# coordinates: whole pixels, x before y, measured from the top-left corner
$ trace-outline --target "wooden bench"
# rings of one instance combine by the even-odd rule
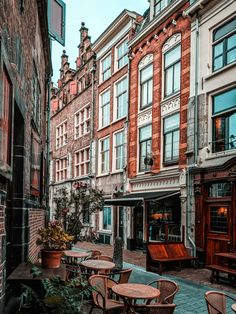
[[[229,280],[232,280],[232,277],[236,277],[236,269],[233,269],[226,266],[214,264],[210,265],[207,265],[206,268],[211,270],[212,271],[210,279],[213,283],[215,279],[217,283],[218,281],[219,283],[219,278],[220,278],[219,274],[221,273],[225,273],[229,275],[228,276]]]
[[[147,256],[146,269],[149,270],[153,270],[155,265],[159,266],[157,267],[157,273],[161,275],[163,271],[163,265],[172,262],[176,262],[178,270],[181,270],[182,264],[182,262],[189,261],[195,261],[194,266],[196,266],[196,264],[197,258],[195,257],[190,256],[185,245],[181,242],[171,242],[165,243],[161,242],[158,242],[154,243],[148,243],[147,246]]]

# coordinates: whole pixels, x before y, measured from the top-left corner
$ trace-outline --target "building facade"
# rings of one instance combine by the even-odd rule
[[[82,23],[80,30],[80,43],[78,47],[79,51],[76,61],[76,69],[71,69],[68,61],[68,57],[64,50],[61,59],[60,78],[58,82],[58,88],[52,87],[51,108],[51,129],[50,176],[50,203],[52,210],[51,214],[53,219],[55,205],[53,199],[58,189],[65,188],[70,192],[73,188],[74,182],[79,182],[93,186],[93,176],[95,172],[95,163],[93,151],[93,131],[94,97],[93,99],[95,64],[95,56],[92,50],[90,37],[84,23]],[[85,214],[81,218],[85,226],[90,226],[89,216]]]
[[[130,92],[129,125],[128,170],[130,198],[126,200],[130,208],[130,248],[144,248],[147,241],[181,241],[182,237],[187,238],[187,190],[186,183],[187,119],[190,79],[190,21],[185,15],[185,9],[189,6],[188,1],[150,1],[150,8],[145,14],[143,22],[135,36],[129,43],[130,53]]]
[[[35,243],[37,229],[44,226],[45,220],[45,185],[46,163],[46,121],[48,84],[50,80],[51,71],[50,48],[48,36],[47,15],[47,1],[35,1],[30,2],[2,1],[0,12],[0,141],[0,239],[1,246],[0,253],[0,299],[1,307],[0,311],[2,314],[5,295],[5,283],[8,276],[19,264],[30,259],[35,262],[39,254]]]
[[[188,157],[190,168],[190,178],[191,202],[196,216],[192,221],[196,234],[196,248],[198,256],[203,263],[212,264],[214,260],[214,253],[222,252],[236,249],[236,236],[235,232],[236,212],[236,118],[236,8],[235,1],[192,1],[192,4],[186,12],[191,19],[191,83],[189,108]]]
[[[112,204],[111,200],[124,194],[128,187],[127,183],[127,140],[128,136],[127,121],[129,101],[129,75],[128,42],[132,37],[137,25],[138,14],[125,9],[100,36],[93,44],[93,49],[96,54],[97,66],[96,80],[97,82],[96,88],[95,125],[96,154],[97,158],[96,169],[96,187],[103,190],[105,194],[105,205],[103,211],[99,213],[98,228],[99,238],[99,242],[111,244],[116,236],[120,236],[126,243],[127,236],[126,221],[126,213],[123,206],[117,206]]]

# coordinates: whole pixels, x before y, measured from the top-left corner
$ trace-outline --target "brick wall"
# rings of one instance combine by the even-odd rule
[[[38,254],[40,250],[40,248],[36,245],[36,241],[38,237],[37,234],[38,229],[45,225],[45,212],[41,210],[32,209],[30,210],[29,211],[29,227],[30,225],[29,235],[30,239],[29,252],[28,257],[29,255],[29,260],[33,262],[36,262],[38,258]]]
[[[163,86],[162,77],[163,58],[162,57],[162,48],[165,42],[175,33],[181,33],[182,37],[181,42],[181,76],[180,99],[180,139],[179,162],[179,169],[185,168],[186,162],[186,157],[185,153],[187,148],[187,110],[189,93],[190,75],[190,23],[189,19],[182,16],[182,13],[186,6],[186,5],[149,33],[132,47],[131,54],[134,53],[135,55],[131,61],[130,66],[130,99],[129,118],[130,122],[129,129],[129,150],[128,154],[129,158],[128,171],[129,178],[135,178],[137,174],[137,166],[138,134],[137,121],[139,101],[138,95],[139,87],[139,71],[138,66],[140,61],[148,54],[153,54],[153,64],[154,68],[153,81],[153,94],[152,117],[152,150],[154,158],[154,164],[152,167],[152,173],[159,173],[161,166],[161,107],[160,105]],[[173,20],[177,21],[176,25],[171,24]],[[158,40],[154,37],[158,33]],[[165,27],[166,32],[162,32]]]

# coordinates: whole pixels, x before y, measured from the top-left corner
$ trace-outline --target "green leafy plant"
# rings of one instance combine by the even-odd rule
[[[51,221],[46,228],[39,228],[38,233],[39,237],[36,242],[37,245],[41,245],[45,250],[57,250],[59,251],[67,249],[69,243],[73,241],[74,237],[65,232],[60,222],[58,221]]]
[[[104,192],[101,190],[95,189],[85,183],[80,182],[76,182],[73,184],[73,188],[70,192],[65,188],[58,189],[54,197],[54,201],[56,205],[55,210],[55,219],[59,221],[63,224],[64,229],[70,234],[74,235],[74,240],[75,242],[80,239],[82,229],[84,228],[83,219],[83,215],[91,216],[91,214],[102,210],[104,205]]]
[[[28,308],[30,312],[28,313],[38,313],[45,314],[43,313],[58,314],[78,314],[83,313],[82,308],[85,300],[90,296],[91,290],[86,280],[80,276],[72,279],[68,282],[61,281],[59,277],[54,277],[50,279],[42,279],[41,282],[44,292],[42,297],[42,293],[37,292],[30,287],[25,285],[23,286],[26,292],[27,298],[26,304],[23,306],[19,313],[24,313],[24,308]],[[40,275],[40,270],[36,267],[32,267],[32,273],[36,276]]]

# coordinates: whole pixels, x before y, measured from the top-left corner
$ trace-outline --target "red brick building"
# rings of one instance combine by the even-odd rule
[[[188,1],[171,1],[165,2],[151,0],[150,8],[145,14],[143,22],[135,36],[129,43],[130,53],[129,137],[128,158],[128,170],[130,197],[126,203],[130,208],[130,247],[142,248],[147,239],[147,232],[150,240],[170,240],[177,241],[181,239],[182,233],[182,226],[186,226],[186,162],[187,140],[187,113],[190,79],[190,21],[185,16],[184,11],[188,5]],[[148,230],[145,228],[148,223]]]
[[[21,263],[30,259],[34,261],[37,257],[38,252],[35,242],[37,229],[43,226],[45,221],[45,203],[44,199],[45,191],[46,156],[46,123],[47,91],[51,73],[50,48],[48,36],[47,15],[47,1],[34,1],[29,2],[25,1],[2,1],[0,12],[0,111],[0,245],[0,312],[3,313],[3,305],[5,297],[5,283],[6,279],[13,269]]]
[[[129,82],[128,63],[128,42],[132,37],[136,29],[138,14],[125,9],[100,36],[93,44],[93,49],[96,54],[97,60],[97,69],[96,78],[97,82],[96,95],[95,120],[95,138],[97,142],[96,159],[96,185],[99,189],[103,189],[105,193],[105,204],[103,212],[99,212],[99,224],[98,229],[100,242],[107,243],[112,243],[115,236],[120,235],[126,242],[127,236],[125,211],[123,206],[116,206],[112,199],[122,195],[127,189],[127,135],[128,91]]]
[[[52,88],[51,111],[51,155],[50,172],[51,176],[50,181],[50,196],[52,212],[54,207],[53,200],[53,196],[58,188],[67,187],[69,192],[71,190],[75,181],[83,181],[81,182],[92,184],[91,176],[95,173],[95,168],[91,165],[95,164],[91,160],[93,145],[93,116],[94,112],[93,105],[94,101],[93,98],[95,63],[95,56],[91,48],[91,44],[90,37],[84,23],[81,24],[80,35],[79,53],[76,62],[76,69],[69,68],[68,57],[64,50],[61,59],[60,78],[58,82],[58,88]],[[89,218],[87,214],[83,218],[85,224],[89,224]]]

